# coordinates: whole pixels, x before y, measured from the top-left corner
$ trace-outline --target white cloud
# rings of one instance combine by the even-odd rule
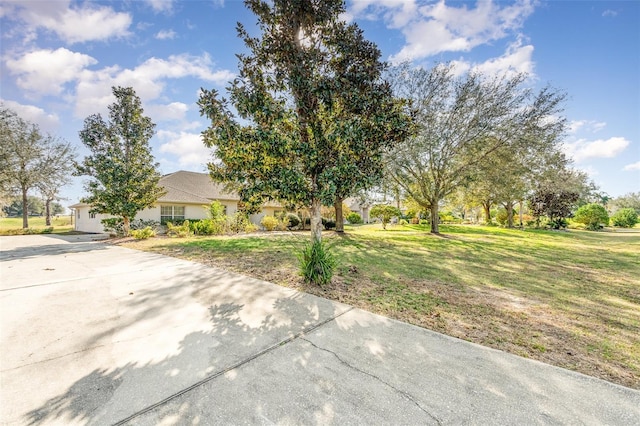
[[[616,17],[618,14],[618,12],[613,10],[607,9],[602,14],[603,17]]]
[[[486,75],[491,75],[509,73],[520,73],[533,74],[534,70],[534,63],[532,59],[534,48],[532,45],[528,45],[522,46],[520,40],[510,46],[505,54],[497,58],[491,59],[481,64],[474,66],[473,69]]]
[[[204,146],[200,133],[191,133],[182,131],[178,132],[160,130],[157,135],[161,140],[165,141],[160,148],[160,152],[165,153],[172,154],[178,157],[178,162],[181,167],[191,168],[197,166],[202,167],[211,157],[211,150]]]
[[[613,158],[622,152],[631,143],[623,137],[613,137],[605,140],[588,141],[583,139],[573,142],[565,143],[564,148],[566,154],[578,162],[591,158]]]
[[[88,2],[84,2],[76,6],[71,6],[70,0],[58,0],[56,1],[29,1],[16,3],[16,7],[6,14],[10,18],[19,20],[26,24],[25,34],[38,29],[43,29],[54,33],[65,42],[74,43],[98,40],[105,40],[115,37],[124,37],[130,34],[128,30],[133,18],[128,13],[116,12],[111,7],[103,6],[94,6]],[[34,35],[27,35],[29,39]]]
[[[174,1],[172,0],[145,0],[148,5],[150,5],[155,12],[168,12],[172,11]]]
[[[626,165],[623,168],[624,171],[632,171],[636,170],[640,171],[640,161],[638,161],[638,162]]]
[[[160,30],[155,36],[155,38],[161,40],[174,39],[177,35],[176,31],[170,30]]]
[[[154,122],[161,121],[177,121],[184,120],[189,107],[185,104],[180,102],[173,102],[165,105],[156,104],[148,105],[145,109],[145,114],[151,117]]]
[[[54,50],[38,50],[27,53],[20,57],[6,60],[7,67],[12,74],[17,76],[16,82],[18,86],[26,91],[41,95],[58,95],[63,92],[63,84],[76,80],[83,69],[90,65],[96,64],[97,60],[90,56],[62,48]]]
[[[601,130],[606,127],[606,122],[601,122],[590,120],[574,120],[569,123],[568,128],[568,133],[574,134],[583,129],[591,133],[595,133]]]
[[[221,85],[233,78],[234,74],[227,70],[214,71],[212,61],[208,55],[196,56],[182,54],[184,55],[173,55],[166,59],[151,58],[134,69],[122,69],[117,66],[110,67],[94,72],[86,70],[80,74],[76,92],[77,100],[75,111],[76,116],[81,117],[97,112],[106,110],[107,105],[112,102],[111,87],[115,86],[134,87],[138,96],[144,101],[149,102],[161,96],[167,79],[178,79],[186,77],[196,77],[216,84]]]
[[[472,9],[465,4],[449,6],[443,1],[421,5],[415,0],[359,0],[354,3],[349,11],[348,16],[376,19],[382,17],[390,28],[400,29],[406,40],[405,46],[389,59],[395,62],[424,58],[443,52],[452,51],[468,51],[477,46],[503,38],[520,29],[525,19],[533,13],[535,1],[531,0],[518,0],[513,4],[496,3],[489,1],[478,1]]]
[[[55,114],[47,112],[41,108],[31,105],[26,105],[10,100],[0,100],[3,106],[15,112],[18,116],[27,121],[38,125],[42,131],[53,133],[59,127],[59,117]]]

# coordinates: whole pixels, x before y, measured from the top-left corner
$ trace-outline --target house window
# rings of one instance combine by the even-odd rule
[[[184,221],[185,217],[185,206],[173,206],[161,206],[161,224],[165,225],[168,222]]]
[[[89,215],[90,219],[95,219],[96,217],[96,213],[90,213]]]
[[[80,217],[80,211],[78,208],[76,211],[77,218],[79,219]]]

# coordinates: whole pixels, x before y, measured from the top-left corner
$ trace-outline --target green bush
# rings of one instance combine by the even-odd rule
[[[420,219],[419,222],[420,225],[430,225],[430,224],[429,220],[425,219]]]
[[[573,219],[575,222],[585,224],[588,230],[596,230],[601,228],[602,224],[609,224],[609,219],[608,214],[604,206],[596,203],[592,203],[580,207],[576,212]]]
[[[399,225],[408,225],[408,221],[404,219],[402,219],[399,221]]]
[[[393,206],[389,205],[379,204],[380,205],[375,205],[371,208],[370,215],[381,220],[384,229],[386,229],[386,225],[390,222],[393,217],[398,217],[402,214],[399,209]]]
[[[279,221],[273,216],[264,216],[260,222],[263,227],[265,230],[270,232],[276,229]]]
[[[147,239],[155,236],[155,232],[152,227],[148,226],[142,229],[131,230],[131,234],[134,238],[138,240]]]
[[[175,225],[171,222],[167,222],[167,235],[172,236],[176,236],[182,238],[186,237],[191,235],[190,222],[189,220],[184,220],[181,225]]]
[[[328,230],[334,229],[336,225],[335,220],[331,219],[324,219],[323,217],[323,224],[325,229]]]
[[[624,208],[617,211],[612,215],[611,220],[613,226],[627,228],[633,228],[638,222],[638,215],[634,208]]]
[[[508,214],[505,208],[499,208],[496,212],[495,218],[497,223],[501,226],[505,226],[507,224],[508,218]]]
[[[363,220],[359,213],[353,212],[352,212],[347,215],[346,220],[351,224],[362,224],[363,222]]]
[[[334,257],[325,244],[319,241],[315,241],[312,243],[307,243],[299,257],[300,265],[300,273],[303,277],[305,282],[322,286],[331,282],[331,279],[337,263]]]
[[[249,220],[249,216],[243,212],[237,212],[229,218],[229,228],[230,232],[235,233],[246,233],[255,232],[258,228]]]
[[[190,222],[190,229],[193,234],[198,235],[222,235],[226,233],[228,228],[227,224],[227,220],[226,216],[222,215],[217,217],[214,219],[192,220]]]
[[[294,213],[287,213],[286,218],[287,224],[287,228],[292,229],[298,227],[301,222],[300,218]]]
[[[214,220],[219,219],[226,219],[225,214],[225,206],[223,205],[218,201],[212,201],[207,207],[209,218]]]

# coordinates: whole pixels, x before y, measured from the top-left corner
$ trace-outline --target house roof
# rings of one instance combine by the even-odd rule
[[[159,198],[156,203],[200,204],[198,205],[208,204],[214,200],[241,201],[238,193],[225,191],[223,184],[213,182],[208,173],[201,173],[186,171],[179,171],[162,176],[159,181],[159,186],[166,190],[166,194]],[[279,207],[280,205],[275,202],[267,202],[264,206]],[[78,203],[69,207],[76,208],[87,206],[85,203]]]
[[[159,203],[166,202],[209,204],[213,200],[225,200],[240,201],[238,194],[226,192],[222,184],[214,183],[208,174],[185,171],[179,171],[161,177],[158,185],[166,189],[166,194],[158,199]]]

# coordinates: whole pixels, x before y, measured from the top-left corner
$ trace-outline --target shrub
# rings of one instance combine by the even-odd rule
[[[419,222],[420,225],[430,225],[430,224],[429,220],[425,219],[420,219]]]
[[[408,225],[408,221],[404,219],[401,219],[399,222],[399,224],[405,226],[403,225]]]
[[[257,228],[249,219],[248,215],[243,212],[237,212],[229,218],[229,228],[230,232],[235,233],[255,232]]]
[[[297,227],[301,222],[300,218],[294,213],[287,213],[286,218],[287,224],[287,228],[292,229]]]
[[[101,222],[103,226],[104,231],[109,233],[113,235],[119,236],[124,235],[124,224],[122,218],[108,218],[106,219],[102,219]]]
[[[190,220],[186,220],[180,225],[175,225],[171,222],[167,222],[167,235],[172,236],[176,236],[182,238],[186,237],[191,235],[190,224]]]
[[[384,229],[386,229],[386,226],[390,221],[392,217],[397,217],[401,215],[401,213],[399,209],[395,207],[388,205],[379,204],[372,207],[370,212],[371,216],[375,217],[381,220]]]
[[[613,226],[627,228],[633,228],[638,222],[638,215],[634,208],[624,208],[619,210],[611,217],[611,221]]]
[[[223,205],[218,201],[213,201],[207,206],[208,214],[210,218],[215,220],[218,219],[225,219],[225,206]]]
[[[152,227],[148,226],[142,229],[136,229],[131,231],[131,235],[136,239],[138,240],[147,239],[155,236],[155,232]]]
[[[227,223],[227,219],[225,215],[217,217],[216,219],[190,220],[190,231],[196,235],[222,235],[226,233],[228,228]]]
[[[315,241],[312,243],[307,243],[299,257],[300,265],[300,273],[303,277],[305,282],[322,286],[323,285],[330,283],[332,276],[336,266],[336,260],[325,244],[319,241]]]
[[[354,212],[350,212],[346,217],[346,220],[351,224],[359,224],[363,223],[363,220],[359,213]]]
[[[499,225],[504,226],[507,224],[508,218],[508,214],[505,208],[499,208],[496,213],[495,217],[496,221]]]
[[[335,220],[331,219],[324,219],[323,217],[323,224],[325,229],[327,230],[334,229],[336,225]]]
[[[266,231],[271,231],[275,230],[278,225],[278,220],[273,216],[264,216],[260,222]]]
[[[608,224],[609,218],[606,209],[601,204],[592,203],[580,207],[577,211],[573,219],[575,222],[585,224],[588,230],[596,230],[600,228],[602,224]]]

